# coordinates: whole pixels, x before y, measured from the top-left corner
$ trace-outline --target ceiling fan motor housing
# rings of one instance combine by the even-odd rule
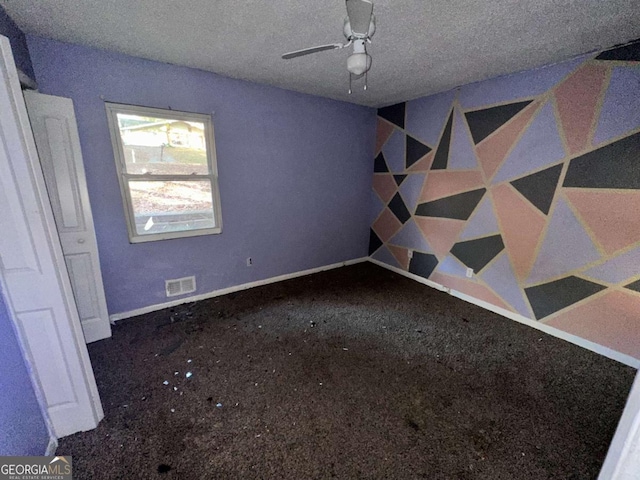
[[[345,17],[343,28],[343,34],[347,40],[364,39],[371,38],[374,34],[376,30],[376,22],[375,15],[371,14],[371,19],[367,33],[358,32],[354,32],[351,27],[351,24],[349,20],[349,17]]]

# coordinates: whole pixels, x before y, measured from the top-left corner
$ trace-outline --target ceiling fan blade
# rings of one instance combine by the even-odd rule
[[[353,34],[365,36],[368,33],[373,9],[373,3],[369,0],[346,0],[347,13]]]
[[[310,54],[328,50],[339,49],[344,47],[344,45],[339,43],[331,44],[313,47],[299,50],[287,53],[281,56],[284,59],[290,59]]]

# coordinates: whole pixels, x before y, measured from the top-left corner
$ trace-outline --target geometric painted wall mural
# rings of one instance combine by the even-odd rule
[[[640,42],[547,67],[464,86],[455,90],[379,109],[374,167],[370,256],[384,263],[415,274],[478,299],[640,359]],[[474,270],[471,279],[466,274],[468,269]]]

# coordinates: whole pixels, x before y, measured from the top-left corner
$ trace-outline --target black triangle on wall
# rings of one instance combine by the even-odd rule
[[[378,115],[388,121],[404,129],[405,109],[405,102],[378,109]]]
[[[389,172],[386,162],[386,161],[382,152],[381,152],[376,156],[374,164],[374,172],[377,173],[384,173]]]
[[[406,135],[406,144],[405,167],[407,169],[414,164],[431,151],[431,148],[408,135]]]
[[[405,174],[401,175],[393,175],[395,181],[398,186],[402,185],[401,184],[407,176],[408,175]]]
[[[640,61],[640,41],[635,41],[635,42],[609,50],[603,52],[596,57],[596,60],[625,61]]]
[[[398,219],[403,224],[412,217],[406,206],[399,193],[396,193],[388,205],[389,208],[392,212]]]
[[[625,286],[625,288],[639,292],[640,292],[640,280],[637,280]]]
[[[473,269],[475,273],[479,272],[494,258],[504,249],[504,244],[501,235],[492,235],[492,236],[456,243],[451,250],[452,254],[468,267]]]
[[[409,272],[420,276],[424,278],[428,278],[431,274],[438,264],[438,260],[436,256],[432,254],[423,253],[419,252],[413,252],[413,256],[410,262],[409,268]]]
[[[563,184],[566,187],[628,189],[640,189],[640,162],[638,162],[638,153],[640,149],[640,133],[636,133],[572,159],[569,164]]]
[[[524,289],[528,298],[536,318],[538,320],[567,307],[606,288],[605,286],[574,276],[570,276],[558,280]]]
[[[373,229],[370,229],[369,253],[369,255],[371,255],[382,246],[383,242],[382,241],[374,231]]]
[[[562,164],[560,164],[525,177],[510,182],[518,191],[543,213],[547,215],[549,211],[555,192],[559,177],[562,170]]]
[[[452,125],[453,119],[453,112],[451,112],[444,131],[435,154],[434,160],[431,167],[432,170],[441,169],[446,169],[448,164],[448,160],[451,136]]]
[[[468,124],[475,144],[479,143],[507,122],[533,101],[528,101],[513,103],[489,108],[465,113],[465,116]]]
[[[416,207],[415,215],[422,216],[448,218],[462,220],[467,220],[478,204],[486,192],[485,188],[475,190],[461,193],[420,204]]]

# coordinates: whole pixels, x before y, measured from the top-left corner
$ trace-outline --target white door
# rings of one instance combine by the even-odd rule
[[[110,337],[111,332],[99,261],[98,250],[89,200],[73,103],[71,99],[41,94],[33,91],[25,91],[24,96],[44,176],[76,302],[85,339],[87,343]]]
[[[637,373],[623,412],[598,479],[603,480],[640,480],[640,373]]]
[[[97,425],[103,414],[66,267],[33,138],[9,42],[6,37],[0,36],[0,147],[0,258],[0,280],[5,290],[8,305],[39,388],[43,394],[45,406],[57,437],[93,428]]]

